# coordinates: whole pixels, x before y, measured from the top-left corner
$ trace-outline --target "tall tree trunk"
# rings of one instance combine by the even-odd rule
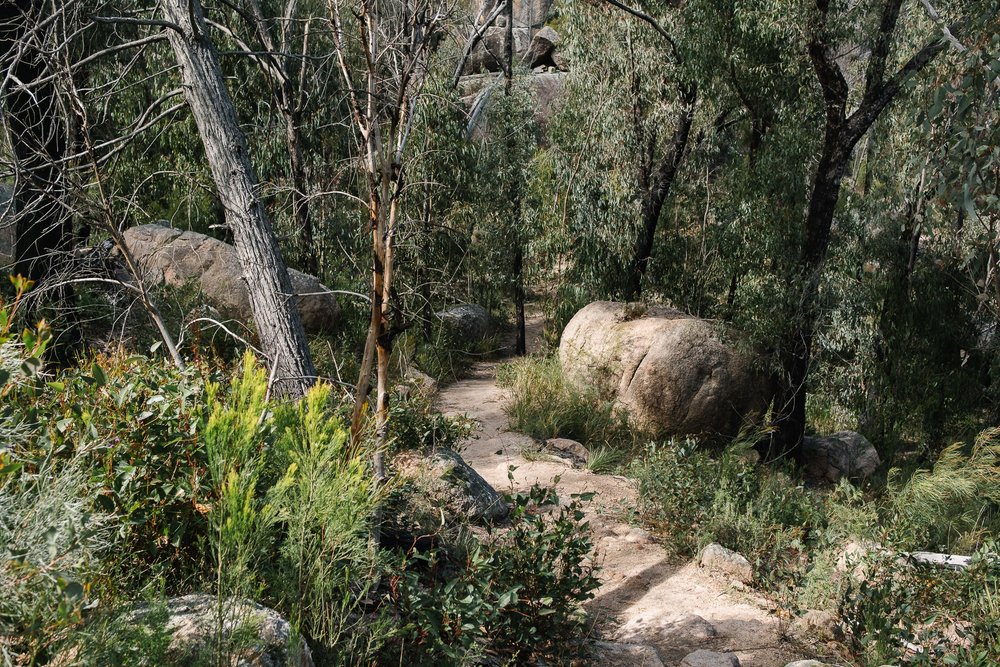
[[[200,0],[163,0],[164,17],[177,27],[166,32],[181,69],[185,93],[204,145],[210,168],[225,212],[226,222],[233,234],[237,257],[243,271],[261,344],[272,365],[276,393],[293,397],[301,396],[314,382],[316,376],[287,270],[258,194],[258,184],[250,159],[245,138],[239,127],[234,107],[219,66],[218,54],[208,35]]]
[[[50,349],[57,363],[65,365],[72,361],[82,344],[73,288],[61,275],[69,265],[68,259],[73,240],[73,214],[67,207],[65,174],[60,162],[67,152],[67,124],[60,107],[56,86],[58,78],[45,61],[47,31],[51,29],[51,24],[44,25],[42,20],[45,16],[43,3],[31,0],[16,0],[0,3],[0,56],[3,60],[3,68],[16,78],[11,82],[4,100],[6,127],[16,162],[16,178],[14,195],[15,271],[37,283],[48,281],[56,296],[43,299],[55,308],[58,317],[55,342]]]
[[[513,176],[518,182],[511,183],[514,201],[511,202],[511,227],[514,246],[512,267],[513,295],[515,310],[515,355],[526,355],[525,295],[523,270],[524,242],[522,231],[522,206],[520,194],[521,185],[519,176]],[[513,35],[513,0],[508,0],[505,7],[506,20],[505,43],[505,91],[508,96],[512,95],[514,54]],[[517,141],[515,133],[511,133],[508,140],[512,142]],[[516,154],[513,145],[509,153]]]
[[[810,60],[825,103],[824,147],[813,184],[805,226],[806,235],[792,278],[799,291],[799,306],[789,325],[780,355],[782,382],[773,409],[773,429],[767,458],[772,459],[797,451],[805,431],[806,417],[807,383],[815,335],[820,315],[818,297],[823,268],[829,245],[832,223],[839,197],[842,179],[847,172],[855,146],[912,75],[918,72],[947,46],[941,38],[933,40],[916,53],[891,77],[886,78],[886,70],[902,0],[885,0],[869,60],[861,103],[854,113],[847,115],[849,86],[835,58],[835,45],[826,27],[829,0],[815,0],[820,19],[808,47]]]
[[[634,247],[632,267],[625,293],[626,300],[636,300],[641,296],[642,284],[654,246],[655,236],[662,210],[675,180],[688,146],[697,99],[697,90],[692,84],[680,88],[681,111],[666,153],[657,166],[656,171],[648,181],[648,188],[643,192],[641,209],[642,225]]]

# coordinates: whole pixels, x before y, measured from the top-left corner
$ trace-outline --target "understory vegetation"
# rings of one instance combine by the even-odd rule
[[[956,443],[944,449],[930,467],[892,468],[880,478],[859,485],[843,478],[837,485],[808,480],[792,461],[763,466],[754,445],[766,440],[766,433],[746,431],[726,446],[702,444],[692,438],[658,438],[628,430],[628,416],[593,391],[580,390],[562,376],[557,357],[523,359],[504,366],[498,375],[509,391],[505,409],[514,425],[537,438],[572,437],[593,451],[611,447],[621,455],[616,470],[636,479],[639,500],[634,519],[652,529],[659,542],[679,558],[693,558],[709,543],[718,543],[745,556],[753,567],[755,587],[774,598],[789,619],[813,609],[837,612],[846,635],[846,651],[866,666],[893,663],[919,664],[990,665],[1000,660],[1000,544],[1000,431],[988,428],[970,443]],[[971,566],[957,571],[909,561],[907,553],[935,552],[972,555]]]
[[[158,665],[175,664],[221,664],[258,643],[256,631],[216,633],[210,645],[183,659],[170,646],[165,600],[192,592],[210,592],[220,599],[251,599],[277,610],[309,645],[316,664],[368,664],[380,660],[433,665],[444,657],[460,664],[488,654],[509,659],[573,653],[573,640],[585,629],[581,606],[597,585],[579,499],[563,504],[553,515],[538,509],[560,503],[552,491],[539,488],[507,498],[514,510],[507,527],[478,537],[466,533],[461,543],[440,542],[427,552],[380,550],[370,540],[395,487],[379,485],[370,472],[372,438],[351,444],[345,401],[329,385],[317,384],[297,403],[270,399],[267,372],[250,353],[233,365],[198,364],[181,371],[168,363],[121,351],[108,353],[55,376],[42,372],[39,360],[51,338],[46,326],[14,335],[9,325],[12,306],[0,307],[0,395],[4,397],[0,442],[0,645],[4,664]],[[424,401],[416,397],[394,409],[394,448],[452,447],[469,432],[467,424],[432,413]],[[218,623],[240,623],[220,607]],[[298,664],[294,637],[289,644],[289,664]],[[139,602],[151,609],[135,620]]]
[[[310,646],[315,664],[546,664],[578,660],[591,629],[581,610],[599,584],[582,498],[557,499],[552,488],[509,489],[506,521],[472,520],[401,475],[402,461],[455,453],[476,432],[473,422],[434,410],[433,387],[460,379],[479,360],[517,357],[498,369],[510,425],[540,442],[564,437],[583,443],[589,470],[634,478],[642,498],[634,517],[680,558],[716,541],[750,559],[755,581],[791,619],[813,609],[836,612],[843,630],[844,662],[1000,665],[1000,426],[1000,4],[995,0],[405,0],[5,0],[0,9],[0,665],[180,663],[168,629],[170,600],[200,592],[218,601],[209,643],[196,659],[218,667],[247,648],[254,630],[225,610],[233,599],[265,604],[287,621],[289,662]],[[761,395],[700,394],[719,409],[689,430],[722,437],[669,437],[637,427],[615,397],[567,377],[556,356],[530,355],[528,311],[543,314],[545,347],[552,354],[574,315],[593,302],[613,302],[626,322],[670,310],[700,336],[672,359],[703,361],[711,344],[745,357]],[[865,479],[818,483],[798,460],[806,437],[845,431],[863,436],[880,462]],[[905,555],[927,550],[971,557],[961,570],[928,568]],[[698,393],[719,368],[712,358],[687,381]]]

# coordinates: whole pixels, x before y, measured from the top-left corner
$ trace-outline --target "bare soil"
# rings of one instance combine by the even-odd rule
[[[437,397],[437,407],[446,414],[465,414],[480,421],[479,435],[467,443],[461,453],[465,460],[499,491],[510,489],[509,471],[513,465],[513,488],[523,491],[535,483],[554,486],[562,499],[578,493],[596,492],[586,511],[595,544],[595,562],[599,565],[602,584],[588,608],[594,623],[592,636],[598,647],[603,641],[626,645],[594,650],[602,656],[591,661],[605,665],[657,665],[653,652],[664,665],[677,665],[690,652],[700,649],[735,652],[744,667],[782,667],[792,661],[810,657],[810,651],[786,637],[787,621],[773,614],[773,605],[750,592],[737,589],[738,584],[712,575],[694,563],[674,560],[635,521],[636,485],[623,476],[595,474],[570,462],[536,454],[539,444],[527,436],[510,430],[502,407],[503,395],[495,381],[496,361],[476,364],[466,378],[443,389]],[[529,322],[529,351],[538,345],[541,320],[534,316]]]

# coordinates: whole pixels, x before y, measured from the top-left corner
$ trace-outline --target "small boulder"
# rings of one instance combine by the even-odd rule
[[[739,658],[733,653],[725,653],[712,651],[703,649],[700,649],[688,655],[680,662],[681,667],[742,667]]]
[[[529,46],[523,57],[523,61],[529,68],[544,67],[556,67],[556,51],[561,40],[557,32],[550,27],[546,26],[533,36]]]
[[[663,663],[656,651],[652,646],[641,644],[635,644],[600,641],[593,643],[593,649],[596,654],[594,664],[600,664],[609,667],[631,667],[635,666],[650,667],[663,667]]]
[[[869,441],[859,433],[852,431],[841,431],[825,437],[803,437],[799,459],[803,462],[807,472],[812,477],[835,483],[843,478],[854,479],[865,479],[876,471],[881,463],[878,453]]]
[[[235,667],[278,667],[289,664],[312,667],[314,663],[308,646],[303,638],[295,638],[290,624],[275,611],[248,600],[230,600],[221,604],[216,596],[207,594],[193,594],[171,599],[167,603],[168,617],[164,628],[171,636],[168,652],[174,664],[201,664],[219,642],[216,634],[221,627],[225,640],[230,640],[235,636],[240,637],[238,645],[229,649],[223,664]],[[130,613],[130,620],[139,625],[155,608],[143,604]]]
[[[713,542],[703,549],[700,556],[701,565],[713,572],[725,574],[744,584],[750,583],[753,578],[753,569],[751,564],[744,556]]]
[[[446,330],[462,342],[477,342],[485,339],[495,332],[495,323],[487,310],[478,304],[464,304],[450,308],[437,314]]]
[[[580,310],[565,327],[559,349],[560,362],[567,380],[581,387],[593,387],[627,411],[635,426],[643,430],[674,435],[734,435],[750,421],[761,416],[769,403],[771,394],[767,381],[756,369],[753,359],[724,341],[728,336],[716,325],[671,308],[630,303],[594,302]]]
[[[577,441],[565,438],[552,438],[547,440],[545,444],[546,449],[557,456],[568,458],[576,462],[584,463],[588,460],[589,452],[586,447]]]
[[[148,224],[127,229],[123,235],[125,244],[149,280],[177,287],[194,282],[204,295],[206,300],[225,317],[243,322],[254,321],[246,282],[257,279],[254,275],[245,276],[233,246],[200,233],[176,229],[160,224]],[[325,332],[333,329],[339,317],[339,305],[334,295],[314,277],[289,268],[289,275],[304,328],[310,332]]]
[[[792,630],[803,639],[818,639],[822,641],[834,641],[842,638],[842,630],[836,614],[823,610],[808,610],[793,622]]]
[[[436,380],[415,367],[410,365],[403,374],[403,379],[407,385],[414,388],[422,396],[427,399],[431,398],[438,392],[438,384]]]
[[[405,451],[394,459],[394,465],[401,476],[409,479],[416,485],[418,492],[438,506],[443,507],[454,516],[464,516],[474,522],[492,522],[501,520],[507,516],[508,507],[501,495],[455,451],[444,449],[439,449],[428,455]]]

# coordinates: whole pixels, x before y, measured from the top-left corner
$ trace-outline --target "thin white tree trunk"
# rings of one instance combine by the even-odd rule
[[[182,72],[184,90],[204,145],[208,162],[234,239],[236,252],[246,281],[261,345],[275,371],[275,394],[300,397],[315,380],[315,373],[287,271],[258,193],[258,184],[249,156],[245,138],[238,124],[235,109],[221,72],[217,51],[209,38],[200,0],[162,0],[165,18],[177,27],[166,32]]]

